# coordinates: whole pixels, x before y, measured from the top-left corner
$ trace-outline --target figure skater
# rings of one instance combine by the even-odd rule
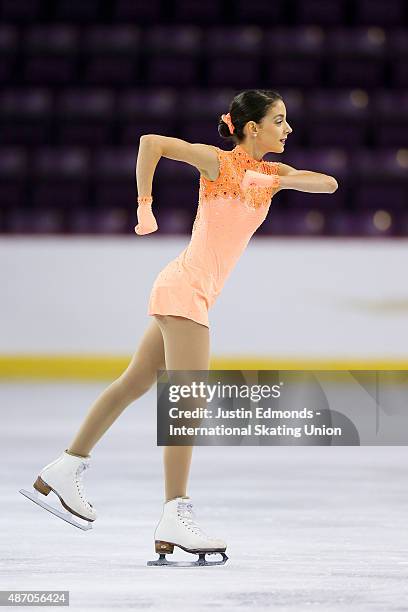
[[[217,298],[225,282],[252,236],[267,216],[272,197],[283,188],[315,193],[333,193],[338,186],[334,177],[314,172],[297,170],[283,163],[263,161],[263,156],[269,152],[280,154],[284,151],[286,139],[292,130],[287,120],[285,104],[280,94],[273,90],[243,90],[233,98],[228,113],[219,117],[218,134],[235,145],[231,151],[204,144],[192,144],[181,139],[151,134],[141,136],[136,167],[138,199],[136,234],[143,235],[157,231],[157,225],[152,209],[152,182],[155,169],[161,157],[185,162],[197,168],[200,174],[198,208],[188,246],[157,275],[150,296],[147,312],[152,318],[126,370],[104,390],[94,403],[76,435],[62,455],[41,470],[34,484],[36,491],[46,496],[52,490],[70,513],[88,521],[88,529],[96,517],[96,510],[86,498],[82,480],[82,471],[90,466],[90,453],[97,442],[128,405],[145,394],[156,381],[158,370],[209,370],[209,326],[208,311]],[[162,517],[155,530],[155,548],[161,559],[150,564],[170,563],[164,558],[176,546],[188,552],[200,553],[200,565],[209,563],[202,557],[208,552],[221,552],[225,563],[226,543],[221,539],[209,536],[196,524],[192,500],[186,493],[193,446],[165,446],[163,451],[165,492]]]

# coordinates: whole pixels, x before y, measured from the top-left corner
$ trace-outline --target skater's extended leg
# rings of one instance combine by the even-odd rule
[[[145,332],[138,349],[134,354],[126,370],[102,392],[91,407],[80,428],[67,450],[71,454],[86,457],[98,441],[128,405],[146,393],[156,381],[157,370],[165,368],[165,361],[163,337],[159,326],[153,317]]]
[[[194,321],[186,318],[168,315],[156,315],[155,317],[161,329],[164,341],[166,370],[209,370],[210,351],[209,328]],[[165,446],[163,454],[165,481],[165,502],[175,498],[185,496],[192,456],[193,446]]]

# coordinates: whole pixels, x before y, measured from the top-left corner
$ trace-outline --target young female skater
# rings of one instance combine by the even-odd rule
[[[147,313],[153,317],[129,365],[119,378],[109,385],[96,400],[75,437],[61,456],[41,470],[33,487],[45,496],[52,490],[57,494],[63,506],[73,514],[91,522],[97,518],[95,508],[86,500],[81,474],[90,464],[90,452],[101,437],[127,406],[147,392],[156,381],[157,370],[209,370],[209,329],[208,310],[213,305],[225,282],[253,234],[265,219],[273,196],[281,189],[331,193],[338,188],[334,177],[309,171],[298,171],[283,163],[262,161],[267,152],[283,153],[286,138],[293,131],[287,121],[285,104],[279,93],[269,90],[245,90],[235,96],[226,115],[220,117],[218,127],[219,136],[232,140],[236,147],[228,151],[206,144],[191,144],[180,139],[154,135],[141,136],[136,169],[138,200],[136,233],[142,235],[155,231],[158,227],[151,208],[152,178],[160,157],[183,161],[196,167],[200,173],[199,203],[189,245],[159,273],[152,288]],[[203,552],[226,552],[226,543],[221,539],[207,536],[194,521],[191,498],[186,495],[193,446],[164,446],[165,500],[161,519],[155,531],[155,548],[164,563],[164,553],[171,553],[175,545],[189,552],[200,553],[200,564],[204,564]]]

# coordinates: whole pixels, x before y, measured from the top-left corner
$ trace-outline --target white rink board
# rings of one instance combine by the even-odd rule
[[[254,237],[226,282],[223,291],[210,311],[211,355],[242,355],[297,358],[406,358],[408,354],[408,291],[405,278],[408,255],[408,240],[374,240],[283,239]],[[116,355],[131,354],[135,349],[141,334],[151,319],[147,314],[147,304],[152,284],[159,271],[188,244],[189,237],[164,237],[157,234],[143,237],[4,237],[0,239],[0,280],[2,291],[0,318],[0,353],[65,354],[86,353]]]

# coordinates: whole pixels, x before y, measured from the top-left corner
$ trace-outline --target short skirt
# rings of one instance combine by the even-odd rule
[[[212,281],[203,275],[203,271],[197,268],[187,267],[177,258],[170,262],[158,275],[155,280],[150,295],[148,307],[148,314],[153,315],[157,314],[181,316],[195,321],[209,327],[208,311],[214,301]]]

